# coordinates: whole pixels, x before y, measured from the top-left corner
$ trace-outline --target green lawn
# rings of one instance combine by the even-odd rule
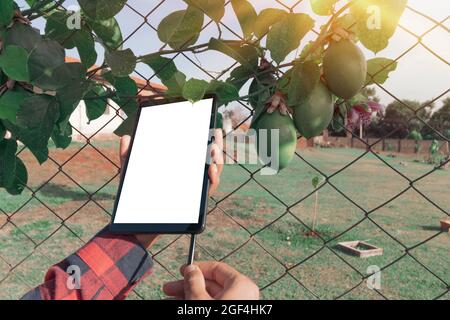
[[[318,191],[318,238],[308,235],[312,222],[315,200],[311,179],[323,173],[330,176],[364,153],[361,149],[310,149],[299,151],[304,160],[297,157],[289,167],[276,176],[262,176],[258,173],[250,180],[250,173],[259,169],[257,165],[240,166],[231,164],[225,166],[220,188],[210,203],[211,212],[208,217],[206,230],[198,239],[198,259],[220,259],[232,265],[255,280],[262,289],[263,298],[288,299],[323,299],[340,297],[344,299],[378,299],[383,297],[368,288],[362,280],[369,266],[376,265],[382,268],[380,293],[390,299],[431,299],[445,292],[450,279],[448,270],[450,238],[448,233],[439,233],[439,222],[450,210],[450,170],[439,170],[412,184],[398,173],[412,180],[416,179],[430,171],[432,167],[405,156],[391,157],[379,156],[399,173],[388,167],[374,155],[367,154],[346,169],[333,176]],[[6,216],[0,213],[0,287],[0,298],[16,298],[41,281],[47,268],[77,248],[108,222],[117,186],[117,157],[111,163],[90,148],[83,150],[62,168],[75,182],[49,164],[39,167],[24,153],[25,161],[38,170],[31,172],[30,185],[36,191],[36,198],[31,199],[31,190],[15,198],[0,191],[0,209],[12,216],[11,223],[6,223]],[[164,236],[153,249],[156,261],[154,274],[137,287],[131,298],[161,298],[161,283],[178,276],[178,268],[186,260],[188,237]],[[383,256],[361,259],[344,253],[335,248],[338,241],[365,240],[384,249]],[[118,147],[112,143],[98,142],[94,145],[107,156],[113,158]],[[57,160],[64,161],[83,145],[76,145],[64,152],[51,150]],[[85,190],[96,193],[90,202]],[[66,219],[65,226],[61,228],[61,219]],[[53,175],[51,182],[40,188]],[[356,287],[351,292],[341,297],[346,291]],[[432,271],[435,275],[426,270],[421,264]]]

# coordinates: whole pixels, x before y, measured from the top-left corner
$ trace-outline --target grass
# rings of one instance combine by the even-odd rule
[[[339,297],[345,299],[378,299],[383,297],[367,287],[363,281],[369,266],[376,265],[382,269],[382,286],[379,292],[389,299],[431,299],[445,292],[450,279],[448,271],[450,238],[448,234],[439,233],[439,220],[450,211],[450,171],[441,169],[414,182],[431,170],[432,166],[417,161],[414,157],[365,154],[363,150],[351,149],[310,149],[299,151],[302,158],[296,158],[289,167],[276,176],[254,175],[254,180],[249,181],[250,173],[259,169],[258,165],[225,165],[221,185],[210,204],[211,209],[218,205],[208,216],[206,229],[198,241],[198,259],[222,259],[256,281],[260,287],[264,298],[287,299],[326,299]],[[117,186],[117,168],[92,148],[85,148],[62,168],[74,181],[49,164],[37,167],[30,155],[24,153],[22,157],[34,170],[30,170],[30,187],[36,191],[36,199],[31,199],[31,190],[15,198],[0,191],[0,209],[12,216],[11,223],[7,223],[5,214],[0,214],[0,292],[0,298],[17,298],[32,287],[40,283],[47,268],[81,246],[78,236],[85,241],[108,222]],[[162,298],[161,285],[178,276],[178,268],[186,259],[188,239],[183,236],[165,250],[159,251],[178,237],[165,235],[152,250],[155,255],[155,272],[136,288],[136,293],[131,298]],[[335,247],[339,241],[363,240],[383,248],[384,255],[362,259],[343,253]],[[315,200],[311,180],[322,173],[329,176],[329,183],[322,186],[318,192],[318,238],[310,235]],[[96,142],[96,148],[117,163],[116,144],[109,142]],[[64,161],[83,146],[78,144],[66,151],[50,150],[53,158]],[[97,191],[90,201],[85,191]],[[65,224],[71,230],[61,226],[61,219],[67,219]],[[409,252],[413,257],[405,254],[405,248],[410,248]],[[51,182],[40,188],[53,175]],[[353,160],[361,158],[346,168]],[[427,271],[424,266],[432,271],[436,276]],[[414,181],[412,189],[409,181]]]

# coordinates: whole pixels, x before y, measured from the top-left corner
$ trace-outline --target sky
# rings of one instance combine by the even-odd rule
[[[440,96],[450,88],[450,39],[449,35],[450,21],[450,0],[408,0],[408,6],[400,20],[400,26],[390,41],[389,46],[376,55],[363,48],[366,58],[381,57],[395,59],[402,55],[408,48],[417,45],[400,59],[396,70],[385,83],[382,88],[376,88],[382,103],[386,105],[392,101],[394,96],[401,99],[417,100],[421,102],[434,99]],[[143,18],[126,6],[117,16],[124,38],[130,37],[125,43],[124,47],[132,49],[137,56],[157,51],[162,47],[155,30],[146,24],[137,31],[133,31],[143,23]],[[216,76],[218,72],[230,66],[234,61],[218,52],[210,52],[194,55],[188,52],[185,56],[179,55],[175,60],[177,67],[186,74],[188,78],[210,79],[209,75]],[[166,0],[148,17],[148,21],[155,29],[164,17],[174,11],[186,8],[186,4],[181,0]],[[137,11],[145,15],[161,2],[160,0],[129,0],[128,4]],[[236,33],[241,34],[239,24],[230,5],[228,5],[222,22]],[[295,8],[295,12],[302,12],[310,14],[316,20],[315,31],[325,21],[323,17],[316,16],[311,11],[308,0],[304,0]],[[284,8],[274,0],[250,0],[258,12],[267,7]],[[218,36],[218,30],[214,24],[210,24],[202,33],[197,43],[207,42],[210,38]],[[437,24],[417,14],[414,9],[441,23],[444,27],[438,26],[423,36],[421,41],[425,46],[418,44],[418,38]],[[146,66],[140,63],[136,70],[143,76],[150,77],[153,72]],[[227,39],[237,39],[235,35],[226,28],[222,28],[222,38]],[[34,26],[42,30],[45,24],[44,19],[38,19],[33,22]],[[300,47],[317,36],[311,32],[303,39]],[[76,0],[66,0],[65,7],[77,6]],[[101,65],[103,58],[103,49],[99,46],[99,57],[97,63]],[[283,0],[288,7],[297,2],[297,0]],[[69,50],[68,55],[78,57],[76,50]],[[192,63],[189,59],[208,71],[207,74]],[[25,0],[18,0],[18,4],[26,7]],[[288,58],[295,58],[295,50]],[[441,98],[450,96],[449,92]],[[205,24],[210,20],[206,17]],[[159,82],[154,77],[152,81]]]

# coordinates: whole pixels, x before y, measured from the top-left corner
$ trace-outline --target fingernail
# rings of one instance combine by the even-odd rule
[[[184,270],[184,273],[187,274],[188,274],[196,270],[197,268],[196,266],[191,264],[192,265],[187,265]]]

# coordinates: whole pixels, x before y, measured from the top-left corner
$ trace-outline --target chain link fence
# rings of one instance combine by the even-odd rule
[[[449,174],[444,168],[449,160],[443,160],[437,167],[392,155],[382,154],[375,149],[387,135],[370,144],[345,128],[353,138],[366,145],[366,149],[298,149],[292,166],[276,176],[260,176],[261,166],[239,163],[232,152],[225,149],[225,157],[234,164],[225,164],[221,187],[210,200],[206,231],[199,237],[197,259],[227,262],[256,281],[264,298],[285,299],[395,299],[408,298],[449,299],[448,268],[449,235],[440,229],[438,221],[449,217]],[[107,141],[96,139],[111,123],[124,117],[116,105],[109,104],[115,110],[97,130],[88,134],[72,123],[74,133],[80,138],[64,151],[52,149],[48,161],[41,166],[32,163],[30,153],[24,147],[18,154],[33,168],[29,184],[23,194],[15,197],[4,194],[0,203],[0,298],[18,298],[42,281],[46,270],[79,247],[109,221],[119,177],[118,139]],[[189,237],[182,236],[163,236],[151,252],[155,262],[154,274],[142,282],[131,294],[132,299],[162,298],[161,283],[179,277],[178,268],[186,259]],[[122,42],[132,47],[132,39],[142,33],[149,42],[157,42],[155,21],[161,20],[174,5],[173,1],[148,1],[146,12],[138,1],[129,1],[121,14],[131,16],[135,25]],[[419,35],[400,24],[398,32],[403,32],[414,38],[414,42],[393,60],[400,63],[416,47],[424,48],[433,58],[440,60],[447,69],[450,63],[423,40],[436,29],[448,33],[447,18],[440,22],[408,5],[406,11],[428,21],[431,27]],[[228,73],[237,63],[228,66],[224,72],[214,72],[205,67],[211,53],[177,52],[170,57],[173,61],[187,65],[192,73],[206,79],[226,79]],[[361,259],[342,252],[337,246],[338,242],[363,240],[384,249],[383,256]],[[449,94],[448,89],[418,109],[413,109],[385,85],[375,84],[376,88],[415,113],[413,119],[429,127],[427,121],[419,116],[420,111]],[[227,135],[234,135],[252,118],[253,110],[244,99],[233,104],[244,115]],[[157,75],[136,70],[134,76],[146,81],[141,91],[151,89],[155,94],[162,90],[155,83]],[[274,5],[296,13],[305,1],[280,1],[267,1],[267,7]],[[220,32],[232,38],[244,40],[233,27],[220,23]],[[202,37],[208,39],[219,32],[213,22],[204,23]],[[450,141],[443,133],[431,128],[440,138],[442,145]],[[318,214],[318,227],[311,225],[312,211]],[[374,269],[381,278],[381,284],[373,286]],[[310,184],[315,176],[323,180],[316,188]]]

